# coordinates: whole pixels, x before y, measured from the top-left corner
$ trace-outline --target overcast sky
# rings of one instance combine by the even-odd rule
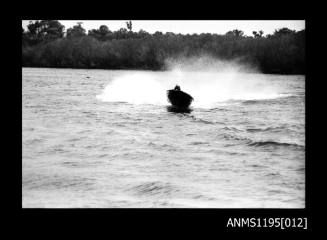
[[[173,21],[167,20],[163,21],[153,20],[132,20],[133,29],[132,30],[137,32],[142,29],[150,33],[153,33],[157,31],[166,32],[170,32],[186,34],[191,34],[195,33],[199,34],[204,33],[211,33],[224,34],[231,30],[238,29],[244,31],[244,35],[252,35],[252,31],[264,30],[264,35],[273,33],[277,29],[285,27],[297,31],[305,29],[305,20],[284,21],[278,20],[279,21],[265,20],[260,21],[256,20],[246,20],[242,21],[238,20],[233,21],[219,20],[210,21],[206,20],[185,20]],[[74,25],[78,22],[83,22],[82,25],[87,31],[91,29],[98,29],[102,25],[107,25],[111,31],[115,31],[121,28],[126,28],[126,21],[118,20],[113,21],[113,20],[59,20],[60,23],[64,25],[66,30]],[[29,25],[29,20],[23,20],[22,24],[25,30],[28,23]]]

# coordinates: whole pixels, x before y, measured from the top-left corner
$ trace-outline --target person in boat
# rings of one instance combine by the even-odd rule
[[[178,85],[176,85],[174,89],[174,90],[181,91],[180,86]]]

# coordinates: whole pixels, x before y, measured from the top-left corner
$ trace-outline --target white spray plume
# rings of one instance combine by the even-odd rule
[[[208,56],[200,56],[188,58],[183,57],[166,60],[166,67],[168,71],[162,72],[140,71],[131,71],[117,78],[113,79],[105,88],[102,94],[98,95],[97,98],[102,101],[121,101],[136,104],[145,104],[168,105],[166,93],[166,90],[171,89],[177,84],[181,86],[181,90],[190,94],[195,98],[191,106],[198,107],[209,108],[215,106],[215,104],[230,100],[243,100],[266,99],[276,98],[281,96],[281,90],[266,79],[265,75],[258,73],[256,68],[248,64],[241,64],[240,61],[224,61]]]
[[[163,104],[162,94],[163,88],[161,83],[154,77],[152,73],[132,72],[129,74],[125,74],[115,79],[106,86],[102,94],[97,95],[97,99],[108,102],[126,102],[136,104]]]

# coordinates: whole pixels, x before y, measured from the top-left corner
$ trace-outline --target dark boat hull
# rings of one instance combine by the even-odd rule
[[[191,113],[193,110],[190,108],[183,108],[172,106],[167,106],[167,110],[168,112],[177,113]]]
[[[170,103],[174,106],[178,108],[188,108],[192,102],[193,101],[193,97],[186,93],[182,91],[178,90],[168,90],[167,93],[168,99]]]

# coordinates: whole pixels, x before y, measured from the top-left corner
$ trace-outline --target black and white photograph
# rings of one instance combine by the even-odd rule
[[[302,209],[306,208],[305,119],[305,20],[104,20],[28,20],[22,20],[22,208],[155,208],[230,209],[253,208]]]

